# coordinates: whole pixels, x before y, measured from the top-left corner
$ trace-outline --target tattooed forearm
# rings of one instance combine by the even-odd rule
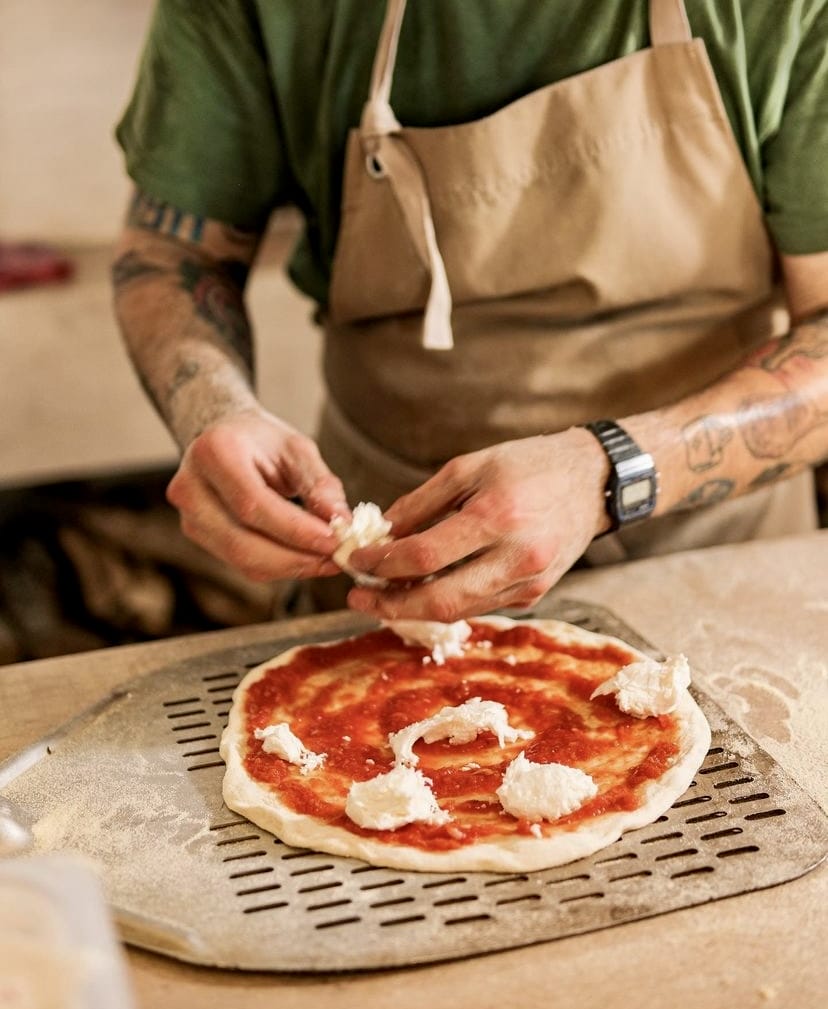
[[[116,290],[137,279],[150,276],[158,276],[164,272],[163,268],[143,258],[136,251],[129,251],[116,259],[112,267],[112,277]]]
[[[798,323],[787,335],[769,342],[714,384],[670,406],[621,420],[640,444],[653,454],[660,472],[660,494],[655,514],[713,505],[741,494],[766,488],[828,458],[828,310]]]
[[[735,482],[728,479],[715,479],[706,482],[695,488],[674,506],[675,511],[685,510],[708,506],[719,503],[727,499],[733,493]]]
[[[243,263],[223,262],[214,267],[209,267],[193,259],[182,259],[179,269],[181,286],[192,295],[194,310],[244,362],[248,370],[252,373],[253,363],[250,329],[242,297],[243,279],[239,285],[240,276],[246,277],[246,269]]]
[[[785,463],[778,463],[763,470],[749,482],[748,488],[752,490],[767,486],[788,475],[792,475],[793,468],[791,464]]]
[[[687,455],[687,464],[693,472],[703,472],[712,468],[722,461],[724,447],[732,437],[732,428],[723,420],[708,416],[701,416],[682,427],[682,433]]]

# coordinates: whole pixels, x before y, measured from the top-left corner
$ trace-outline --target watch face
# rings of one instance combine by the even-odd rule
[[[620,490],[620,501],[621,507],[624,512],[633,511],[637,510],[639,506],[649,501],[652,497],[654,492],[653,481],[651,477],[647,477],[622,486]]]

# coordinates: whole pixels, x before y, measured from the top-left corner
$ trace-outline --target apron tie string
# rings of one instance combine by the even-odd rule
[[[389,0],[373,66],[369,97],[364,107],[360,123],[360,133],[366,160],[366,172],[379,184],[390,184],[422,263],[430,278],[430,286],[424,312],[422,332],[422,344],[425,349],[449,350],[454,346],[451,324],[452,299],[444,262],[439,249],[424,172],[419,162],[405,142],[401,127],[390,105],[390,94],[400,32],[407,0]]]

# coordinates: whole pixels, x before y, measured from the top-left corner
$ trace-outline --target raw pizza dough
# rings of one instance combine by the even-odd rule
[[[308,646],[298,646],[253,669],[236,688],[228,724],[221,739],[221,753],[227,765],[223,788],[226,805],[291,845],[364,860],[374,865],[419,871],[469,871],[526,872],[559,865],[588,855],[616,841],[623,832],[653,823],[687,788],[710,746],[710,730],[705,718],[687,690],[673,714],[677,750],[662,774],[639,785],[636,808],[603,812],[586,819],[543,822],[540,830],[523,823],[524,832],[515,832],[515,819],[500,811],[511,826],[510,832],[475,839],[468,843],[451,839],[452,824],[432,830],[450,832],[435,836],[436,842],[401,843],[400,831],[363,830],[344,817],[348,775],[336,774],[336,754],[331,752],[322,767],[308,776],[282,760],[275,772],[285,786],[258,779],[252,772],[266,758],[253,734],[254,727],[280,721],[314,718],[310,697],[300,684],[289,691],[293,699],[287,710],[283,704],[253,725],[246,712],[252,690],[259,696],[274,676],[293,675],[287,668]],[[586,698],[592,687],[615,673],[620,666],[647,656],[624,642],[554,620],[516,622],[499,616],[471,621],[478,632],[495,634],[519,627],[534,628],[563,646],[594,651],[617,648],[626,656],[581,691]],[[476,644],[474,638],[463,660],[451,660],[439,675],[450,674],[453,662],[464,662],[465,670],[456,674],[472,694],[497,696],[497,683],[522,675],[520,648],[497,649]],[[500,749],[491,734],[453,753],[447,743],[419,744],[423,758],[434,746],[441,760],[470,773],[481,764],[502,769],[523,750],[530,753],[531,742],[520,741]],[[383,674],[363,661],[348,663],[337,674],[338,704],[353,703],[368,682]],[[360,773],[362,780],[390,769],[394,756],[383,735],[376,729],[371,752],[377,754]],[[316,785],[323,815],[314,815],[291,807],[291,788]],[[409,667],[427,690],[430,677],[437,675],[434,665],[421,665],[425,651],[398,644],[402,652],[409,652],[417,668]],[[629,719],[631,732],[639,732],[634,723],[662,723],[657,719],[637,719],[619,713],[620,719]],[[432,713],[452,701],[435,695]],[[343,733],[343,749],[362,742]],[[542,723],[521,725],[510,713],[510,724],[537,730]],[[626,758],[622,748],[611,757],[616,763]],[[452,823],[462,828],[463,817],[458,813]],[[602,698],[589,704],[610,704],[612,698]],[[311,648],[330,648],[344,645],[336,642]],[[313,739],[302,738],[303,744],[314,749]],[[468,659],[478,663],[470,673]],[[631,770],[641,756],[632,756]]]

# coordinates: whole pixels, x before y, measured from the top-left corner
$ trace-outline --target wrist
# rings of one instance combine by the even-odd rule
[[[626,428],[615,420],[604,419],[586,423],[584,427],[606,458],[606,478],[603,488],[603,501],[605,513],[605,523],[602,532],[614,530],[645,520],[655,512],[658,498],[659,481],[653,457],[643,449]]]

